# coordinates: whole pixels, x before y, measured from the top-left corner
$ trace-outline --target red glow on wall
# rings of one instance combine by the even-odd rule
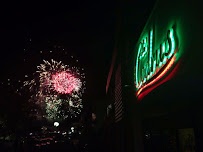
[[[141,94],[142,91],[146,88],[155,83],[163,77],[168,71],[174,63],[176,58],[175,56],[175,54],[171,60],[170,60],[168,64],[162,72],[153,80],[143,87],[138,90],[137,95],[140,102],[140,99],[144,98],[142,97],[146,95],[159,85],[168,80],[165,79],[154,86],[150,88]]]
[[[172,76],[173,78],[176,73],[178,69],[180,62],[179,62],[168,76],[164,79],[158,83],[151,87],[142,92],[141,93],[138,97],[138,102],[139,102],[149,93],[154,89],[165,82],[171,79],[172,79]]]

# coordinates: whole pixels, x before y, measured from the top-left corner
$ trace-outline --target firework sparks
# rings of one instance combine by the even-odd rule
[[[77,91],[79,90],[81,86],[81,82],[80,79],[75,78],[74,76],[69,73],[65,72],[60,72],[62,73],[56,73],[56,75],[51,76],[53,77],[54,89],[58,92],[64,94],[68,94],[66,93],[70,94],[73,90]]]
[[[52,58],[51,62],[44,60],[44,64],[40,64],[40,66],[37,66],[37,70],[35,74],[35,78],[29,81],[24,81],[24,86],[28,86],[29,90],[33,93],[30,99],[40,106],[45,109],[47,116],[47,118],[52,119],[61,119],[74,116],[75,117],[81,112],[82,104],[82,94],[84,90],[85,81],[82,80],[86,77],[84,77],[84,73],[80,75],[79,69],[75,67],[70,67],[66,65],[65,65],[60,61],[61,62],[54,61]]]

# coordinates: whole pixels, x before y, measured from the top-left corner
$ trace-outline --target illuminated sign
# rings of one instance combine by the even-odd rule
[[[164,39],[161,43],[156,49],[154,46],[154,41],[155,37],[153,31],[154,30],[150,30],[148,35],[140,42],[138,48],[138,52],[136,60],[136,65],[135,74],[136,80],[135,80],[137,92],[137,96],[146,88],[151,85],[158,81],[161,77],[165,75],[166,72],[170,69],[173,64],[175,60],[175,56],[177,45],[176,32],[174,28],[172,28],[168,30]]]

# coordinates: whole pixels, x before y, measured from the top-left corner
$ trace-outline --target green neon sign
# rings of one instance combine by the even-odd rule
[[[159,46],[159,47],[154,49],[154,35],[153,30],[150,30],[150,31],[147,37],[146,37],[139,43],[138,52],[136,60],[136,69],[135,73],[136,81],[136,88],[139,89],[146,85],[147,85],[148,81],[149,80],[157,74],[168,62],[173,57],[175,53],[176,43],[175,31],[174,28],[172,28],[166,33],[166,37],[165,39]]]

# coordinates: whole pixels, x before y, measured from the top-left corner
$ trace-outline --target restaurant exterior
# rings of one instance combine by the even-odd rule
[[[132,20],[139,18],[136,11],[128,10],[133,7],[130,2],[126,4],[123,13],[124,18],[122,22],[116,45],[108,78],[106,92],[108,98],[111,98],[111,102],[108,101],[108,105],[112,105],[114,120],[111,124],[117,131],[114,131],[115,136],[114,145],[122,145],[115,151],[124,151],[165,152],[202,152],[202,146],[203,122],[201,117],[203,114],[202,106],[203,76],[203,64],[202,60],[203,54],[202,40],[203,30],[203,8],[199,1],[169,0],[160,0],[156,2],[152,11],[141,30],[138,29],[139,25]]]

